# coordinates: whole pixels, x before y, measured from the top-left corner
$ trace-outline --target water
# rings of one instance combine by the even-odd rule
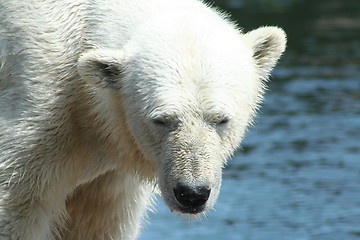
[[[247,31],[262,25],[278,25],[284,27],[289,36],[289,46],[287,52],[273,75],[265,101],[257,119],[256,125],[250,129],[240,150],[225,169],[222,190],[215,210],[209,213],[208,219],[193,221],[176,218],[159,199],[156,213],[150,213],[149,222],[145,226],[141,236],[142,240],[164,239],[179,240],[185,239],[230,240],[356,240],[360,238],[360,3],[356,0],[320,0],[316,1],[296,0],[229,0],[217,1],[218,5],[232,12],[232,16]]]

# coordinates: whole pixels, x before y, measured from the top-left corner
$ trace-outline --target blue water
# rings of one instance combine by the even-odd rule
[[[360,240],[360,17],[360,5],[358,0],[320,0],[316,1],[294,0],[220,0],[215,2],[232,13],[233,18],[247,31],[262,25],[278,25],[284,27],[289,36],[289,45],[286,53],[273,75],[263,106],[260,111],[255,126],[250,129],[240,149],[224,170],[222,190],[215,210],[208,213],[207,219],[197,220],[186,220],[171,213],[160,198],[156,207],[157,212],[150,214],[142,232],[141,240],[169,239],[174,240],[220,240]]]

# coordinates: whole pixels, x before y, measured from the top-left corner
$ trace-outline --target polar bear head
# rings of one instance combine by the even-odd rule
[[[124,109],[127,126],[138,147],[148,161],[154,164],[158,172],[158,181],[163,198],[171,210],[183,213],[196,214],[213,208],[219,193],[223,166],[241,141],[247,128],[251,123],[264,91],[264,84],[270,72],[285,49],[286,41],[285,33],[277,27],[263,27],[245,34],[221,17],[201,18],[197,17],[196,21],[184,18],[165,22],[161,19],[151,20],[136,29],[127,42],[117,49],[94,49],[83,54],[78,61],[78,70],[81,77],[102,92],[101,96],[110,92],[114,101],[118,103],[119,107]],[[110,129],[117,124],[122,124],[120,117],[116,122],[116,117],[112,117],[106,125]],[[117,116],[113,107],[107,109],[107,116]]]

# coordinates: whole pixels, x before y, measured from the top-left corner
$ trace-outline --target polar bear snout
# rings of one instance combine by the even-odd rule
[[[205,186],[197,186],[193,187],[182,184],[178,184],[173,190],[175,199],[182,207],[182,212],[184,213],[188,213],[195,214],[203,211],[206,203],[209,198],[211,190],[209,187]]]

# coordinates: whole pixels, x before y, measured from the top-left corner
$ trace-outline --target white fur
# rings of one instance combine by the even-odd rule
[[[171,210],[185,212],[174,197],[173,189],[180,183],[195,187],[203,184],[211,188],[211,194],[202,212],[214,207],[221,183],[221,170],[227,159],[239,144],[260,103],[266,79],[285,48],[286,38],[283,30],[273,27],[266,27],[244,34],[219,13],[195,0],[79,0],[67,1],[45,0],[1,0],[0,5],[0,234],[0,239],[25,240],[68,239],[135,239],[139,231],[141,219],[149,205],[157,182],[164,200]]]

